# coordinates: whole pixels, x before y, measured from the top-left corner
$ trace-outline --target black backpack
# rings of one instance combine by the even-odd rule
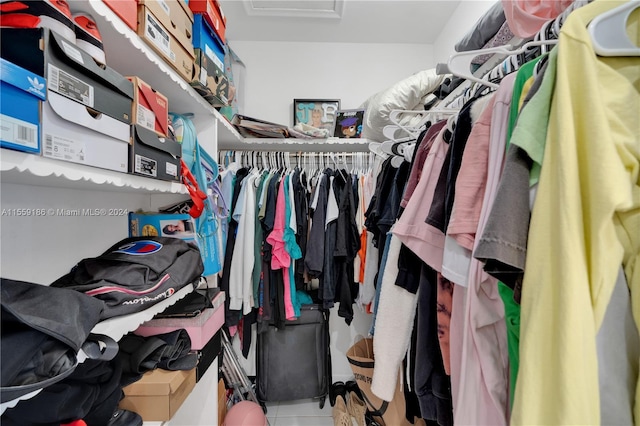
[[[52,283],[51,287],[63,287],[78,291],[103,301],[105,305],[101,320],[113,317],[135,313],[144,310],[169,297],[187,285],[198,281],[204,269],[199,250],[196,246],[177,238],[163,237],[131,237],[120,241],[98,257],[83,259],[69,273]]]

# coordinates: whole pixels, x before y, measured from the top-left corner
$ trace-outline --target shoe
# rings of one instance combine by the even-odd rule
[[[351,392],[355,392],[357,396],[361,399],[363,399],[363,397],[360,389],[358,386],[356,381],[350,380],[345,383],[346,391],[347,393]]]
[[[89,14],[77,13],[73,17],[76,39],[76,45],[92,56],[97,61],[102,64],[106,64],[106,60],[101,36],[95,21]]]
[[[366,426],[365,414],[367,410],[365,402],[354,392],[352,391],[347,393],[347,410],[350,415],[356,420],[358,426]]]
[[[339,395],[336,399],[333,407],[332,414],[334,426],[352,426],[351,416],[348,412],[345,400],[343,396]]]
[[[67,1],[63,0],[35,0],[33,1],[5,1],[0,4],[0,26],[4,27],[21,28],[49,28],[75,44],[76,39],[72,17]]]
[[[330,403],[332,407],[335,405],[337,396],[342,396],[346,401],[346,389],[345,384],[341,381],[339,381],[332,384],[329,389],[329,397]]]
[[[127,410],[123,409],[117,409],[114,413],[109,422],[106,426],[143,426],[143,421],[140,415],[132,411]]]

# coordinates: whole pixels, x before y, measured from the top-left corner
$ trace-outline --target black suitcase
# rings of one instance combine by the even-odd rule
[[[332,380],[329,341],[329,313],[318,305],[302,305],[300,317],[294,321],[287,321],[284,329],[279,330],[271,324],[266,331],[258,334],[256,384],[257,398],[262,402],[271,402],[313,398],[319,398],[320,409],[324,407],[325,400]]]

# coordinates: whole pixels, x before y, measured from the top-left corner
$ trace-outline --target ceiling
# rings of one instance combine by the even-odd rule
[[[351,43],[407,43],[432,44],[460,2],[460,0],[288,0],[281,1],[262,0],[219,0],[222,9],[227,18],[226,36],[229,40],[246,41],[344,42]]]

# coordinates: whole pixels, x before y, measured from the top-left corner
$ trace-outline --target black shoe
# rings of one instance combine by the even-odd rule
[[[356,382],[352,380],[350,380],[345,383],[346,392],[354,392],[360,399],[364,399],[363,398],[362,394]]]
[[[143,420],[139,414],[128,410],[121,409],[117,409],[114,413],[107,426],[143,426]]]
[[[335,404],[337,396],[340,395],[346,400],[346,388],[345,384],[341,381],[339,381],[334,383],[330,386],[329,393],[329,397],[332,408]]]

